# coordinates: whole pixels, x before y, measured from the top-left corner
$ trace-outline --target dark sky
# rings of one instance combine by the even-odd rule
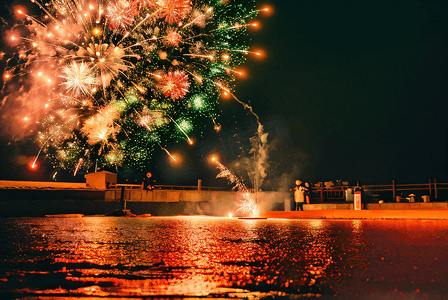
[[[263,48],[267,56],[262,60],[249,58],[244,67],[248,72],[246,80],[238,80],[235,94],[241,101],[250,103],[269,135],[270,150],[269,169],[271,183],[282,178],[291,183],[297,178],[314,181],[342,180],[353,181],[360,180],[364,183],[390,183],[393,178],[402,183],[425,183],[430,178],[448,182],[448,126],[447,115],[448,85],[447,62],[448,2],[444,0],[426,1],[304,1],[278,0],[264,3],[271,4],[275,12],[269,17],[258,16],[262,26],[260,30],[251,32],[252,46]],[[215,151],[221,152],[224,161],[234,162],[239,151],[236,141],[247,142],[254,132],[255,118],[233,100],[221,102],[223,131],[218,136],[210,130],[191,150],[180,149],[187,155],[183,166],[168,166],[163,153],[155,153],[154,161],[160,181],[169,184],[185,184],[201,178],[209,185],[215,185],[216,170],[210,170],[206,156]],[[11,171],[18,164],[10,158],[36,149],[13,149],[2,139],[0,179],[17,179],[17,175],[32,178],[29,172]]]
[[[410,1],[272,1],[276,13],[262,21],[264,27],[254,36],[253,43],[266,49],[268,56],[263,62],[249,63],[251,78],[236,88],[239,99],[250,99],[269,132],[269,126],[280,127],[279,133],[285,142],[285,147],[289,152],[290,164],[297,166],[297,176],[314,181],[327,180],[360,180],[366,183],[389,183],[393,178],[403,183],[425,182],[432,177],[447,182],[448,135],[447,108],[448,93],[447,58],[448,1]]]

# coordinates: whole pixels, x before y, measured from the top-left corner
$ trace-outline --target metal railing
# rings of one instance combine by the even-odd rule
[[[213,190],[215,191],[220,190],[224,190],[224,188],[218,187],[214,187],[200,186],[198,189],[198,186],[187,186],[169,185],[153,185],[154,189],[167,190],[206,190],[208,191]]]
[[[209,187],[200,185],[198,186],[192,186],[170,185],[152,185],[153,189],[160,190],[195,190],[212,191],[216,191],[223,190],[226,188],[218,187]],[[141,184],[110,184],[107,189],[118,189],[125,188],[126,190],[130,190],[143,189],[143,183]]]
[[[438,183],[435,178],[434,180],[429,179],[428,183],[418,184],[399,184],[393,179],[391,184],[377,185],[362,185],[363,191],[368,194],[374,199],[379,196],[377,193],[392,193],[391,198],[392,201],[396,201],[397,197],[403,194],[418,192],[430,196],[433,200],[438,200],[440,191],[444,190],[448,190],[448,183]],[[346,190],[353,187],[345,185],[337,185],[326,187],[322,184],[320,186],[311,188],[311,198],[319,202],[341,202],[346,200]]]

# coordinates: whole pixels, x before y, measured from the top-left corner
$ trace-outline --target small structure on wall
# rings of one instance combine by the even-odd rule
[[[86,185],[89,187],[102,190],[105,190],[113,185],[117,185],[117,174],[111,172],[105,171],[101,171],[99,172],[89,173],[85,175],[86,181]]]

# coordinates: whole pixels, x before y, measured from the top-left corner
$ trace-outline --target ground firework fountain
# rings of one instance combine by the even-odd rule
[[[204,1],[176,0],[110,0],[55,0],[51,1],[32,1],[43,14],[37,17],[22,7],[16,9],[16,22],[8,33],[12,51],[3,55],[7,65],[3,77],[6,84],[3,88],[2,110],[15,118],[9,124],[24,124],[20,128],[36,132],[40,148],[38,156],[42,153],[58,168],[70,170],[74,174],[88,171],[93,165],[142,170],[149,162],[154,148],[159,147],[171,156],[166,146],[168,142],[186,139],[191,145],[190,134],[210,121],[220,130],[217,118],[217,104],[221,93],[231,93],[235,72],[234,68],[243,63],[247,55],[260,55],[248,47],[247,29],[257,25],[252,20],[261,10],[255,10],[255,0],[208,0]]]
[[[266,175],[265,169],[267,165],[267,133],[264,133],[262,124],[259,124],[256,135],[250,139],[252,148],[249,152],[252,156],[248,163],[249,170],[247,170],[250,178],[252,179],[253,185],[252,189],[248,188],[241,179],[228,168],[218,161],[216,157],[212,157],[212,160],[220,171],[216,178],[224,178],[234,185],[232,189],[239,191],[238,197],[237,212],[239,212],[246,217],[258,217],[258,205],[259,195],[258,193],[261,188],[262,182]]]
[[[212,161],[217,165],[217,167],[220,171],[216,178],[223,178],[227,179],[230,183],[235,185],[232,189],[239,191],[238,197],[237,212],[240,212],[244,216],[250,216],[248,217],[256,216],[257,212],[257,201],[256,194],[250,191],[242,181],[232,172],[226,167],[218,161],[216,157],[212,157]]]

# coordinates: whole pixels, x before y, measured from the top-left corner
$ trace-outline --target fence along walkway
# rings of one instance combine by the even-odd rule
[[[438,183],[435,178],[433,180],[429,179],[428,183],[418,184],[398,184],[393,179],[391,184],[379,185],[362,185],[363,191],[371,194],[374,200],[377,192],[391,192],[391,200],[396,201],[398,196],[399,198],[402,192],[407,192],[412,193],[416,191],[422,191],[431,198],[435,200],[438,200],[440,190],[448,190],[448,183]],[[312,195],[312,199],[322,202],[341,202],[346,200],[346,190],[353,187],[345,185],[338,185],[326,187],[322,184],[318,187],[312,187],[311,191]]]

